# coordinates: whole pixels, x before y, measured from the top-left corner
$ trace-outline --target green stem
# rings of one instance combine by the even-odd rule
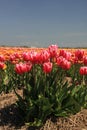
[[[83,74],[82,84],[84,87],[85,83],[85,76]]]

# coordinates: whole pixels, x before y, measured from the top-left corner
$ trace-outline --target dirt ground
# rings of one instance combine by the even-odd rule
[[[75,115],[70,116],[72,117],[66,118],[56,118],[55,120],[53,119],[48,119],[46,122],[43,127],[36,129],[38,128],[28,127],[22,122],[21,114],[20,116],[17,108],[15,105],[15,103],[17,99],[14,93],[12,92],[8,94],[0,94],[0,130],[87,130],[87,110],[83,110]],[[21,93],[21,90],[18,92]]]

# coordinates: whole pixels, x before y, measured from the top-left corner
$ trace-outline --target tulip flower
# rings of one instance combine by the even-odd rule
[[[16,58],[20,58],[20,57],[19,53],[15,52],[14,54]]]
[[[43,71],[46,73],[50,73],[52,70],[52,63],[51,62],[47,62],[43,64]]]
[[[29,72],[32,68],[32,64],[31,63],[27,63],[25,64],[26,68],[26,72]]]
[[[71,63],[69,61],[65,60],[64,61],[62,65],[62,68],[66,70],[70,69],[71,65]]]
[[[2,62],[0,62],[0,69],[3,69],[4,67],[4,63]]]
[[[79,75],[87,75],[87,66],[82,66],[84,67],[80,67],[79,73],[81,74]]]
[[[49,52],[51,57],[55,57],[57,54],[58,50],[58,46],[56,45],[52,45],[48,47]]]
[[[63,49],[61,51],[60,49],[59,56],[62,56],[68,60],[72,59],[71,58],[71,53],[66,51]]]
[[[57,65],[64,69],[68,70],[68,68],[69,70],[71,66],[71,62],[70,62],[61,56],[57,58]]]
[[[83,60],[85,66],[86,64],[87,66],[87,56],[85,56]]]
[[[85,51],[79,49],[75,51],[75,57],[79,58],[77,59],[79,60],[83,60],[84,52]]]
[[[10,55],[9,60],[11,61],[15,61],[16,59],[15,55],[11,54],[13,55]]]
[[[2,55],[0,55],[0,61],[3,62],[5,61],[5,57]]]
[[[23,52],[23,56],[22,54],[24,60],[27,61],[29,61],[30,57],[29,56],[29,52]]]
[[[39,62],[41,63],[48,62],[50,59],[50,54],[48,50],[44,50],[40,52],[39,57]]]
[[[33,63],[34,64],[39,62],[39,53],[38,53],[35,51],[31,51],[29,52],[25,52],[23,53],[23,57],[24,61],[29,61]]]
[[[18,63],[20,64],[16,64],[15,69],[16,73],[21,74],[26,73],[24,72],[29,72],[31,70],[32,66],[32,64],[28,64],[24,63],[25,64],[21,63]]]

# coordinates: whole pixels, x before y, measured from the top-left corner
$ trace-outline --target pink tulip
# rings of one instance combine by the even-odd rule
[[[69,61],[65,60],[64,61],[62,65],[62,68],[66,70],[70,69],[71,65],[71,63]]]
[[[15,55],[13,53],[11,56],[10,54],[9,60],[11,61],[15,61],[16,59]]]
[[[59,56],[63,56],[65,59],[70,60],[71,58],[71,53],[66,51],[62,49],[61,51],[60,49]]]
[[[29,72],[32,68],[32,64],[31,63],[27,63],[25,64],[26,66],[26,72]]]
[[[53,66],[51,62],[47,62],[43,64],[43,71],[46,73],[50,73],[52,70],[52,66]]]
[[[79,73],[81,74],[79,75],[87,75],[87,66],[82,66],[84,67],[80,67]]]
[[[32,66],[32,64],[24,63],[18,63],[20,64],[16,64],[15,69],[16,73],[21,74],[27,72],[29,72],[31,70]]]
[[[4,63],[2,62],[0,62],[0,69],[3,69],[4,67]]]
[[[44,50],[40,52],[39,57],[39,62],[41,63],[48,62],[50,59],[50,53],[46,50]]]
[[[58,66],[60,66],[62,68],[67,70],[70,69],[71,65],[71,62],[70,62],[61,56],[59,57],[58,57],[56,61]]]
[[[85,56],[83,60],[85,66],[86,64],[87,66],[87,56]]]
[[[3,62],[5,61],[5,57],[2,55],[0,55],[0,61]]]
[[[56,58],[57,65],[61,66],[63,61],[65,58],[62,57],[64,56],[59,56],[61,57]]]
[[[17,53],[14,53],[14,55],[16,58],[20,58],[20,57],[19,53],[15,52]]]
[[[35,51],[31,51],[29,55],[30,60],[29,58],[29,60],[34,64],[38,64],[39,60],[39,53]]]
[[[57,55],[58,51],[58,46],[56,45],[52,45],[48,47],[49,52],[51,57],[55,57]]]
[[[85,51],[79,49],[75,51],[75,57],[79,58],[77,59],[79,60],[83,60],[84,52]]]
[[[29,54],[31,53],[27,52],[24,52],[22,56],[24,57],[22,58],[26,61],[29,61],[30,59]]]

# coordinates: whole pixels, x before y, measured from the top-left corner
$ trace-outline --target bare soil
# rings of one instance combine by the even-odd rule
[[[65,118],[61,118],[51,119],[47,119],[47,120],[44,125],[43,127],[36,129],[38,128],[29,127],[24,124],[17,108],[15,104],[15,103],[17,99],[14,93],[12,92],[8,93],[10,94],[0,94],[0,130],[87,130],[87,109],[85,109],[81,111],[75,115],[72,115],[68,118],[69,117]],[[21,90],[17,90],[19,91],[20,94],[21,92]]]

